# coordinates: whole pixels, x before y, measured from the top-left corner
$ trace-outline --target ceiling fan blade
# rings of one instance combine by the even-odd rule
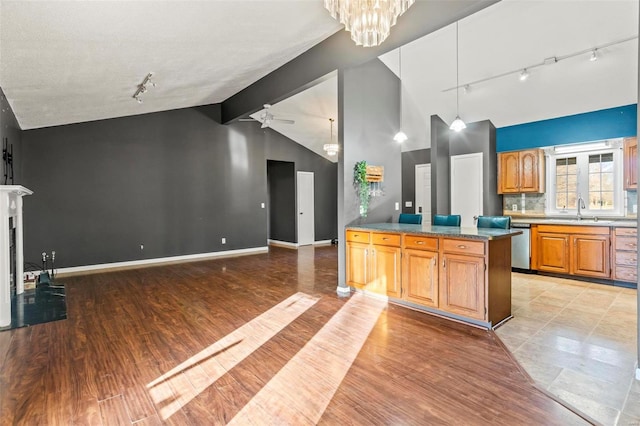
[[[294,120],[286,119],[280,119],[274,118],[270,121],[272,121],[285,124],[294,124],[295,122]]]
[[[261,128],[264,128],[262,129],[267,128],[269,127],[269,123],[268,121],[264,121],[263,123],[262,121]]]

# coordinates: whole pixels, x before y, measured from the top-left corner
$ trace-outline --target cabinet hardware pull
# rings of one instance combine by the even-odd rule
[[[465,249],[468,247],[466,246],[461,244],[456,246],[461,249]]]
[[[636,247],[637,244],[635,243],[628,243],[625,245],[632,247]]]
[[[355,238],[359,237],[359,234],[354,234],[354,237],[357,237]]]
[[[443,259],[443,268],[447,267],[446,266],[446,259]]]
[[[424,242],[422,241],[417,241],[417,244],[420,245],[424,244]]]
[[[388,241],[390,239],[385,237],[381,239],[384,241]]]

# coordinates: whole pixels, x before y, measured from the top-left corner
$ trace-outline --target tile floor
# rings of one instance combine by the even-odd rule
[[[604,425],[640,425],[640,382],[634,379],[637,365],[637,290],[542,276],[513,273],[512,287],[513,318],[495,331],[533,379],[541,386]]]

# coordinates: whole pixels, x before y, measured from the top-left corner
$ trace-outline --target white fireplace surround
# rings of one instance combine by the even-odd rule
[[[31,195],[33,192],[25,187],[17,185],[0,185],[0,302],[0,327],[5,327],[11,325],[11,306],[10,245],[11,231],[9,227],[10,218],[13,218],[13,225],[15,229],[15,254],[16,293],[19,294],[24,292],[24,282],[23,271],[24,267],[23,246],[23,229],[22,210],[23,202],[22,197],[26,195]]]

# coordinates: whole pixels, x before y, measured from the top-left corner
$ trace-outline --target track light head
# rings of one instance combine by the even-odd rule
[[[526,68],[524,69],[523,69],[519,76],[520,81],[524,81],[528,79],[530,74],[529,73]]]
[[[589,59],[592,62],[594,62],[598,60],[598,50],[597,48],[591,51],[591,55]]]

